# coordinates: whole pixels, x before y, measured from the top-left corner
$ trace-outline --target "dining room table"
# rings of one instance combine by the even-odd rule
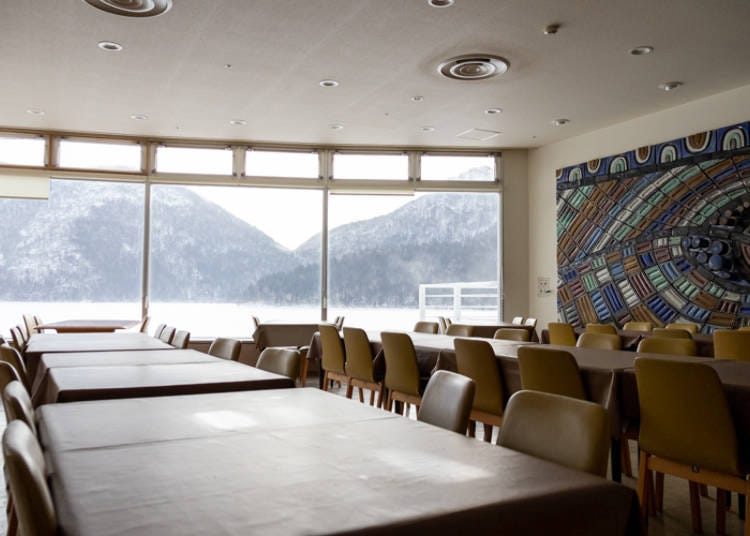
[[[117,320],[95,319],[88,320],[84,319],[74,319],[36,325],[37,330],[51,330],[60,333],[110,333],[119,330],[129,329],[138,325],[141,322],[137,320]]]
[[[483,534],[632,535],[641,534],[636,494],[631,488],[506,448],[495,446],[315,389],[273,390],[100,401],[47,405],[38,410],[39,437],[48,463],[49,482],[62,536],[120,536],[128,534],[189,534],[342,535]]]

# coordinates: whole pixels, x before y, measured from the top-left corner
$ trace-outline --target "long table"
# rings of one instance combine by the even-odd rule
[[[66,320],[57,322],[43,324],[37,326],[37,329],[46,330],[53,330],[59,333],[81,333],[104,332],[113,332],[117,330],[129,329],[141,323],[136,320]]]
[[[32,334],[24,354],[28,371],[32,379],[36,376],[37,367],[43,353],[95,352],[131,351],[152,350],[163,350],[174,349],[170,345],[145,333],[77,333],[73,334]]]
[[[61,535],[110,536],[129,534],[437,534],[480,534],[639,535],[637,500],[633,490],[612,482],[411,420],[314,389],[280,390],[92,402],[45,406],[39,410],[39,434],[49,462],[51,491],[57,508]]]

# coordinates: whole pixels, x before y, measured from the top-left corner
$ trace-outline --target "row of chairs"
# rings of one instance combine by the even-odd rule
[[[178,349],[187,349],[190,341],[190,333],[185,330],[178,330],[175,328],[165,324],[159,324],[152,336]]]
[[[494,334],[494,338],[499,339],[528,342],[530,339],[530,333],[528,329],[520,328],[498,328]],[[463,324],[459,324],[451,323],[443,333],[453,336],[462,337],[470,337],[474,336],[474,326]],[[412,332],[422,333],[437,334],[442,331],[438,322],[422,321],[418,321],[413,328]]]

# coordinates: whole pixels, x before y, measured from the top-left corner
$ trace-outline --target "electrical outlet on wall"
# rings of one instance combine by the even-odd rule
[[[552,294],[552,290],[550,284],[550,278],[544,277],[537,277],[537,296],[542,297],[547,296]]]

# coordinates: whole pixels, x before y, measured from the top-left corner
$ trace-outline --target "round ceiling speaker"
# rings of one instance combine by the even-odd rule
[[[462,80],[478,80],[487,79],[505,73],[509,67],[509,62],[505,59],[498,56],[482,54],[472,54],[452,58],[441,63],[438,68],[439,73],[448,78]]]
[[[148,17],[160,15],[168,11],[172,6],[172,0],[84,0],[85,2],[94,7],[107,12],[118,15],[132,17]]]

